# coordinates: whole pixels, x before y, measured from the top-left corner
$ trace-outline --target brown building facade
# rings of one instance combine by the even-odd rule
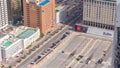
[[[26,0],[23,1],[24,15],[24,24],[25,26],[34,27],[34,28],[39,27],[42,33],[45,34],[46,34],[54,29],[55,25],[56,25],[55,22],[56,18],[55,20],[55,0],[50,0],[50,2],[43,6],[38,5],[34,3],[27,3]]]

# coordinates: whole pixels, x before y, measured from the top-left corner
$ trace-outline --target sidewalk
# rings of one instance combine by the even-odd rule
[[[49,59],[56,53],[62,50],[61,50],[65,44],[68,42],[68,40],[69,40],[75,36],[73,35],[74,33],[71,33],[70,36],[67,37],[67,38],[64,39],[61,41],[60,44],[49,54],[42,60],[38,64],[33,65],[33,67],[30,68],[40,68],[41,65],[43,64]],[[42,68],[42,67],[41,67]]]
[[[43,42],[41,39],[40,43],[42,41],[43,43],[41,46],[29,55],[23,60],[21,60],[23,61],[19,63],[21,63],[25,61],[27,59],[37,51],[42,47],[53,38],[56,36],[65,29],[67,28],[67,26],[63,28],[54,35],[52,35],[50,39],[49,39],[44,42],[44,39]],[[17,66],[21,65],[19,64],[15,65]],[[37,43],[36,42],[36,44],[37,44]]]
[[[51,33],[59,29],[61,26],[60,26],[54,30],[50,33],[44,36],[39,40],[32,43],[32,46],[27,49],[25,49],[25,53],[31,49],[34,49],[32,48],[36,45],[40,45],[39,49],[41,46],[42,48],[42,44],[45,42],[46,38],[48,40],[50,38],[55,36],[56,34],[55,35],[51,35]],[[17,60],[20,58],[16,58],[16,56],[10,59],[10,60],[5,63],[2,62],[2,64],[6,65],[4,66],[7,67],[12,66],[16,67]],[[28,57],[34,53],[35,51],[33,53],[28,56],[26,57]],[[22,59],[22,61],[26,60],[27,58],[26,59]],[[63,30],[62,28],[61,31]],[[59,32],[58,31],[58,33],[59,33]],[[46,40],[46,42],[47,42],[47,41]],[[36,48],[36,50],[37,50],[37,49]],[[19,52],[19,54],[20,54],[20,53]],[[20,61],[20,63],[21,63],[21,62]]]

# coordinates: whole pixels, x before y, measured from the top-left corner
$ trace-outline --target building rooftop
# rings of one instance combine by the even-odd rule
[[[24,39],[29,37],[37,31],[34,29],[27,29],[21,33],[17,36],[17,38]]]
[[[57,10],[59,11],[63,9],[65,7],[63,6],[57,6],[56,9]]]
[[[9,47],[11,45],[15,42],[19,40],[27,38],[34,34],[37,30],[37,28],[32,28],[23,26],[15,27],[9,27],[8,25],[8,27],[2,30],[0,30],[0,38],[4,37],[5,36],[6,36],[4,40],[0,41],[0,46],[4,47],[5,48]]]
[[[13,43],[11,41],[7,41],[2,45],[5,47],[7,47],[11,45]]]
[[[15,37],[15,36],[11,34],[12,35],[8,35],[8,38],[3,40],[4,41],[0,41],[1,42],[0,45],[5,48],[9,47],[11,45],[15,42],[19,40],[21,40]]]
[[[66,9],[70,6],[66,5],[60,5],[56,6],[56,11],[58,12],[62,10]]]
[[[27,3],[37,4],[39,6],[44,6],[50,2],[50,0],[27,0]]]

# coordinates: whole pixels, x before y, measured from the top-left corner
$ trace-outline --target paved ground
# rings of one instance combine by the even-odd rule
[[[109,51],[111,47],[111,40],[109,40],[105,38],[101,38],[97,36],[92,37],[94,36],[78,33],[72,33],[74,34],[70,36],[72,36],[71,39],[65,39],[69,41],[65,42],[62,43],[64,43],[61,48],[54,53],[45,60],[47,61],[39,65],[39,68],[110,68],[109,64],[110,65],[111,58],[109,56],[111,55]],[[75,59],[80,55],[84,56],[82,57],[84,58],[82,58],[78,61]],[[101,64],[97,63],[99,59],[101,59],[102,57],[103,61]],[[106,54],[104,57],[103,54],[106,53]],[[88,61],[87,60],[89,58],[91,59]],[[64,51],[64,53],[61,52]],[[87,61],[88,63],[87,65]]]
[[[16,68],[29,68],[31,67],[27,67],[34,59],[35,61],[35,58],[39,55],[45,50],[49,48],[52,44],[54,42],[58,41],[58,39],[60,39],[63,33],[67,31],[69,27],[69,26],[66,26],[63,30],[58,33],[58,34],[48,41],[47,40],[45,44],[43,45],[46,45],[40,48],[36,51],[35,52],[34,54],[30,55],[30,57],[28,58],[23,62],[19,64]],[[73,26],[74,22],[78,21],[78,20],[80,16],[78,14],[78,18],[77,16],[76,18],[71,20],[72,21],[68,21],[70,22],[67,24],[71,26],[72,24]]]
[[[42,47],[33,54],[28,58],[26,59],[28,60],[26,60],[22,63],[17,66],[17,68],[26,68],[27,65],[31,62],[39,55],[45,51],[43,50],[45,50],[50,47],[53,42],[55,42],[55,40],[57,40],[62,37],[60,36],[68,29],[64,28],[66,29],[62,31],[57,35],[50,40],[48,40],[50,41],[44,44],[46,46]],[[58,38],[58,36],[59,36],[59,37]]]

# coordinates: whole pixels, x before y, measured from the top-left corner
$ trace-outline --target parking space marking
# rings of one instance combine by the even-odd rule
[[[89,38],[87,38],[91,40],[85,45],[85,46],[80,53],[81,54],[85,51],[89,44],[90,43],[92,42],[93,38]],[[66,66],[66,68],[71,65],[73,65],[71,64],[75,62],[75,59],[71,61],[71,63]],[[78,55],[75,56],[78,57]]]

